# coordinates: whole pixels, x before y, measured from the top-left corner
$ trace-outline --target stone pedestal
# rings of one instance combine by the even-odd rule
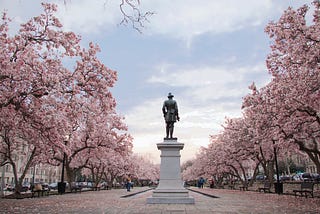
[[[147,198],[147,203],[150,204],[194,204],[195,202],[193,197],[189,196],[189,192],[183,187],[183,183],[181,177],[180,158],[181,156],[179,151],[183,149],[184,145],[183,143],[178,143],[176,138],[171,139],[164,139],[164,143],[158,143],[157,147],[161,152],[160,178],[158,186],[153,192],[152,197]]]

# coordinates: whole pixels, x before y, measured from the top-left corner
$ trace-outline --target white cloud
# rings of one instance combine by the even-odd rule
[[[119,8],[119,2],[115,1],[89,0],[83,0],[69,1],[65,4],[64,1],[59,0],[55,2],[58,4],[59,10],[57,14],[63,24],[65,29],[74,31],[80,33],[90,34],[95,33],[101,33],[102,31],[111,27],[114,28],[121,20],[121,14]]]
[[[126,116],[126,120],[129,124],[129,128],[130,127],[130,122],[134,128],[135,129],[131,131],[147,133],[150,131],[158,130],[158,129],[162,128],[161,118],[162,116],[161,110],[162,106],[162,100],[160,99],[156,99],[152,100],[149,100],[142,103],[137,106],[133,107],[130,111]]]
[[[66,0],[68,1],[60,0],[33,0],[32,5],[28,2],[19,0],[0,0],[0,7],[1,11],[6,10],[8,11],[9,15],[15,23],[19,24],[24,22],[34,16],[37,16],[44,11],[40,2],[48,2],[58,4],[58,10],[56,15],[60,20],[66,30],[70,30],[80,34],[93,34],[100,33],[108,29],[116,27],[122,20],[122,15],[119,8],[120,1],[96,0]]]
[[[274,15],[287,8],[288,5],[301,5],[292,0],[288,0],[281,2],[274,0],[226,0],[222,1],[202,0],[198,1],[190,0],[141,0],[141,12],[152,11],[156,13],[148,19],[150,22],[143,31],[146,34],[161,34],[172,38],[183,39],[189,44],[194,37],[205,33],[215,34],[236,31],[243,28],[259,25],[274,19]],[[119,8],[120,1],[102,0],[70,0],[66,1],[60,0],[48,0],[45,2],[52,2],[58,4],[59,8],[57,15],[61,20],[65,28],[76,32],[80,34],[87,34],[100,33],[104,30],[116,27],[122,21],[122,15]],[[34,0],[32,5],[20,0],[0,0],[1,8],[6,8],[16,17],[15,21],[20,22],[30,18],[31,16],[38,15],[41,10],[40,4],[41,0]]]
[[[5,12],[7,13],[9,18],[12,19],[12,23],[10,25],[10,31],[8,31],[12,34],[16,34],[20,27],[20,24],[24,23],[32,17],[35,16],[39,15],[42,10],[41,3],[40,5],[41,0],[34,0],[34,4],[27,4],[23,1],[19,0],[0,0],[0,9],[1,15],[4,11]]]
[[[195,97],[200,101],[217,100],[224,98],[229,98],[240,97],[246,93],[247,91],[248,82],[253,81],[246,77],[253,74],[266,74],[266,69],[264,63],[262,63],[254,66],[238,67],[231,67],[227,65],[221,66],[208,66],[192,68],[176,68],[173,66],[166,65],[165,67],[159,66],[157,67],[161,68],[161,72],[154,72],[154,75],[149,79],[149,83],[156,83],[166,85],[173,87],[185,87],[186,96]]]
[[[190,0],[141,0],[141,12],[154,11],[156,14],[149,18],[150,22],[144,31],[147,34],[160,34],[189,41],[194,37],[201,34],[208,33],[217,34],[215,33],[232,32],[247,27],[259,25],[273,19],[274,15],[286,9],[288,5],[303,5],[295,1],[289,0],[279,2],[275,0],[226,0],[222,1],[202,0],[198,1]],[[120,1],[102,0],[48,0],[44,2],[52,2],[58,4],[59,8],[58,15],[66,29],[74,31],[81,34],[84,33],[89,34],[101,32],[101,29],[106,29],[113,28],[122,21],[122,15],[119,8]],[[34,0],[32,4],[19,0],[0,0],[1,5],[0,9],[7,9],[16,18],[15,21],[20,22],[30,18],[31,16],[38,15],[41,10],[40,2],[45,0]],[[310,4],[311,0],[306,1]]]
[[[151,8],[157,13],[150,19],[152,23],[148,26],[154,34],[155,33],[164,34],[173,37],[188,39],[204,33],[218,33],[235,31],[245,27],[259,25],[264,22],[266,18],[272,11],[272,7],[273,5],[271,0],[243,0],[239,1],[235,0],[227,0],[221,1],[203,0],[199,1],[189,0],[174,0],[176,1],[166,0],[156,1],[152,0],[148,1],[142,1],[143,8]]]

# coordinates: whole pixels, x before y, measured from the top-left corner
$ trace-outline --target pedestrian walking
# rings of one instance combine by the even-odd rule
[[[198,181],[198,188],[203,188],[205,181],[203,177],[200,177]]]
[[[129,175],[125,177],[125,185],[128,192],[130,192],[131,187],[132,183],[131,185],[131,180],[130,175]]]

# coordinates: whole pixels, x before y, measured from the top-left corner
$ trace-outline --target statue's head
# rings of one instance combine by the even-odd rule
[[[175,96],[170,93],[172,92],[168,93],[168,98],[171,98]]]

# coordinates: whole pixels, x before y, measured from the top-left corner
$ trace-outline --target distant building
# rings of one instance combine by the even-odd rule
[[[28,171],[23,181],[23,184],[26,184],[36,182],[51,183],[60,181],[61,171],[61,167],[57,166],[53,166],[45,164],[39,164],[34,167],[31,167]],[[12,170],[12,166],[8,164],[4,166],[0,167],[0,180],[2,180],[2,175],[4,179],[4,184],[9,184],[13,185],[14,183],[14,175]],[[23,157],[20,157],[17,165],[17,169],[21,169],[18,172],[18,177],[20,177],[22,173],[22,170],[20,160],[23,160]]]
[[[61,166],[54,166],[47,164],[41,164],[41,163],[34,166],[30,167],[26,174],[22,184],[31,184],[32,182],[36,182],[49,183],[58,182],[61,177]],[[17,148],[14,153],[11,157],[14,161],[16,163],[16,167],[18,175],[18,179],[22,174],[24,169],[27,162],[28,157],[27,157],[30,153],[28,145],[23,143],[23,140],[18,150]],[[14,175],[12,167],[9,163],[0,168],[0,184],[4,184],[14,185]]]

